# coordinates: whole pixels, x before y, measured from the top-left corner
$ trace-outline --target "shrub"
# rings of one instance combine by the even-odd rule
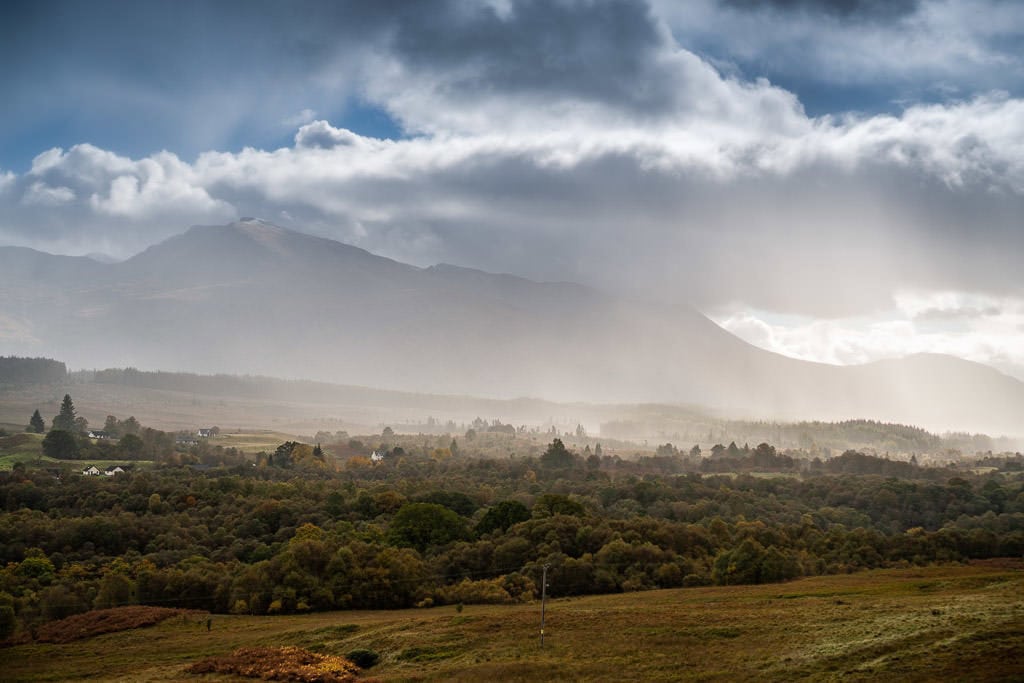
[[[459,583],[439,588],[435,594],[435,602],[457,605],[457,611],[461,611],[462,604],[510,604],[516,602],[504,585],[504,576],[496,579],[486,579],[475,581],[464,579]]]
[[[264,647],[239,648],[229,655],[208,658],[192,665],[186,669],[189,673],[199,674],[214,673],[273,680],[298,681],[305,683],[348,683],[356,679],[357,668],[346,658],[319,654],[297,647],[268,648]]]

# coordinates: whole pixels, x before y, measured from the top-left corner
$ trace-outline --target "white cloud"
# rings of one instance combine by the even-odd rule
[[[10,242],[68,251],[92,251],[100,242],[122,257],[194,224],[225,222],[240,215],[289,216],[287,224],[421,264],[446,261],[545,279],[576,280],[719,310],[727,301],[764,309],[837,317],[883,309],[898,288],[972,290],[996,296],[1024,296],[1015,255],[1024,248],[1018,217],[1024,208],[1024,101],[996,93],[946,105],[914,106],[897,116],[807,118],[793,94],[762,81],[747,82],[724,76],[661,33],[652,50],[619,80],[623,104],[578,88],[562,98],[527,88],[486,91],[464,86],[468,71],[411,70],[406,61],[383,58],[371,95],[423,135],[398,141],[369,138],[320,119],[301,125],[290,148],[206,152],[190,163],[167,151],[135,160],[88,144],[44,151],[0,198],[0,230]],[[664,87],[650,116],[628,103],[649,101],[649,88]],[[857,358],[860,347],[836,343],[835,358]],[[828,326],[817,328],[818,344],[830,345]]]
[[[331,149],[341,146],[350,146],[359,144],[361,137],[346,129],[333,127],[327,121],[319,120],[301,126],[293,139],[296,147]]]
[[[50,207],[59,206],[70,202],[75,199],[75,193],[70,188],[62,186],[51,186],[39,181],[30,184],[22,197],[22,203],[27,206]]]
[[[310,123],[316,119],[316,112],[308,107],[295,114],[284,118],[281,123],[287,128],[292,129]]]
[[[779,316],[766,311],[747,310],[716,316],[719,325],[754,345],[794,358],[841,365],[862,363],[920,353],[939,353],[952,355],[990,365],[1024,380],[1024,346],[1020,340],[1024,332],[1024,298],[1001,298],[975,293],[946,291],[942,292],[904,291],[896,293],[894,308],[875,315],[827,320],[814,319],[804,316]]]
[[[234,215],[235,211],[228,203],[211,198],[192,168],[170,153],[163,152],[122,168],[123,172],[111,178],[105,190],[91,195],[88,203],[97,213],[136,219],[147,219],[166,213],[228,218]]]

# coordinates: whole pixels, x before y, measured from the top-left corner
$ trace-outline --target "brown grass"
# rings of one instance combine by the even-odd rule
[[[984,563],[882,570],[802,579],[783,584],[689,588],[548,600],[545,648],[538,647],[540,605],[467,605],[460,614],[451,606],[394,611],[348,611],[275,616],[215,615],[209,632],[203,616],[197,620],[169,619],[151,628],[124,631],[64,644],[25,643],[0,652],[0,681],[47,683],[86,679],[99,683],[239,682],[247,679],[231,673],[209,673],[200,678],[183,672],[189,664],[244,648],[299,647],[318,654],[341,656],[354,649],[372,649],[381,655],[371,674],[384,683],[478,681],[700,681],[826,682],[1024,681],[1024,571]]]
[[[185,671],[195,674],[227,674],[267,680],[294,681],[305,683],[347,683],[355,680],[359,670],[357,666],[343,657],[317,654],[299,647],[292,646],[279,648],[259,647],[240,648],[228,655],[207,658],[188,667]]]
[[[66,643],[102,634],[128,630],[143,627],[152,626],[172,617],[182,615],[201,615],[206,613],[200,611],[160,607],[138,606],[122,607],[92,611],[76,615],[57,621],[48,623],[38,629],[36,640],[43,643]]]

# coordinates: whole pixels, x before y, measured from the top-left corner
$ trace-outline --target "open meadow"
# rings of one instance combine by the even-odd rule
[[[4,681],[55,681],[81,679],[100,681],[207,681],[244,679],[185,673],[185,667],[207,656],[227,654],[239,647],[296,645],[323,654],[342,655],[360,647],[377,651],[381,662],[362,675],[382,681],[459,680],[609,680],[931,681],[936,680],[1006,681],[1024,678],[1024,566],[1018,561],[993,561],[969,565],[877,570],[848,575],[807,578],[783,584],[662,590],[548,601],[545,648],[538,644],[539,603],[515,606],[452,606],[396,611],[355,611],[267,617],[213,615],[209,633],[205,615],[178,616],[154,627],[108,634],[64,644],[29,644],[0,650]]]

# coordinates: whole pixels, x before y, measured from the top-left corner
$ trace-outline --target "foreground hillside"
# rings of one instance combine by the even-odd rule
[[[384,681],[423,680],[776,680],[912,681],[939,680],[1006,681],[1024,678],[1024,567],[1018,562],[991,562],[986,564],[873,571],[849,575],[810,578],[776,585],[665,590],[549,601],[545,649],[538,645],[539,605],[446,607],[382,612],[339,612],[280,617],[214,616],[209,633],[203,616],[175,618],[155,627],[111,634],[66,644],[24,645],[0,651],[6,681],[96,680],[173,681],[243,680],[212,676],[190,676],[183,670],[193,662],[245,646],[296,645],[327,654],[344,654],[356,648],[373,648],[382,659],[364,675]]]

